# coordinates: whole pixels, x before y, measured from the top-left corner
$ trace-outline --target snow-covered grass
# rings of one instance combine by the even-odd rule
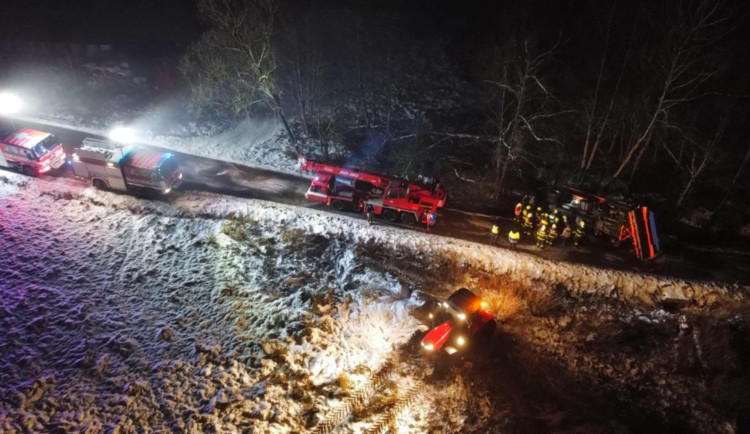
[[[492,408],[493,394],[455,373],[429,380],[434,367],[400,348],[418,327],[422,303],[433,295],[445,295],[463,283],[482,293],[502,319],[510,320],[505,334],[524,329],[513,336],[563,358],[569,353],[591,358],[587,348],[609,336],[620,339],[633,324],[668,330],[676,320],[658,307],[664,297],[685,298],[695,305],[718,306],[745,299],[742,289],[547,261],[533,256],[464,241],[385,226],[368,227],[362,218],[205,193],[179,193],[163,202],[92,190],[71,179],[32,179],[0,171],[0,382],[0,430],[130,430],[136,427],[192,432],[255,430],[259,432],[305,431],[333,412],[387,362],[397,361],[371,410],[357,408],[346,428],[356,433],[371,428],[378,415],[415,386],[418,392],[411,405],[389,422],[405,431],[420,432],[439,427],[455,431],[481,429],[484,423],[509,413],[511,407]],[[578,313],[563,305],[566,298],[592,299],[590,306],[578,305]],[[541,321],[513,323],[525,308]],[[618,313],[595,299],[630,306]],[[602,366],[565,358],[572,368]],[[600,327],[586,329],[576,321],[588,318]],[[571,326],[586,332],[569,333]]]

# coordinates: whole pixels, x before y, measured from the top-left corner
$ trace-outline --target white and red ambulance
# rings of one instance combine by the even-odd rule
[[[18,170],[28,175],[33,176],[61,167],[65,162],[66,156],[62,146],[56,137],[50,133],[24,128],[0,140],[0,167],[7,167]]]

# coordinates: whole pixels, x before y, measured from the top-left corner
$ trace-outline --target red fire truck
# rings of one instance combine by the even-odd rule
[[[182,175],[173,153],[135,147],[125,147],[118,144],[90,138],[85,138],[80,147],[74,148],[71,161],[74,175],[91,182],[94,187],[103,190],[117,190],[148,189],[167,194],[181,183]]]
[[[436,213],[437,209],[444,206],[446,198],[445,189],[436,182],[430,189],[404,180],[342,167],[310,161],[302,157],[299,162],[301,170],[315,173],[315,175],[304,197],[324,203],[338,210],[350,209],[360,213],[368,204],[372,205],[374,214],[390,221],[397,221],[409,225],[419,222],[427,224],[429,215]]]
[[[33,176],[61,167],[65,162],[66,156],[62,146],[57,138],[49,133],[25,128],[19,130],[0,141],[0,166],[16,169],[28,175]]]

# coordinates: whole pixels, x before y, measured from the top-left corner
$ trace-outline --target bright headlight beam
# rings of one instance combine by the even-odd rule
[[[11,93],[7,92],[0,92],[0,113],[5,115],[12,114],[16,113],[20,111],[22,106],[22,102],[19,97]]]
[[[112,129],[109,134],[109,139],[115,142],[125,144],[134,143],[136,140],[136,136],[135,132],[132,128],[120,126]]]

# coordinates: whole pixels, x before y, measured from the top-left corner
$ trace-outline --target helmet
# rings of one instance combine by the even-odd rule
[[[585,225],[585,223],[582,219],[579,224],[582,229]]]
[[[554,229],[558,228],[557,227],[556,223],[555,225],[554,223],[551,227]]]
[[[526,210],[531,210],[531,206],[529,205],[527,205],[526,208]]]
[[[542,211],[542,208],[541,207],[537,207],[536,211],[537,210],[538,211]]]
[[[522,203],[517,203],[516,207],[522,207]]]

